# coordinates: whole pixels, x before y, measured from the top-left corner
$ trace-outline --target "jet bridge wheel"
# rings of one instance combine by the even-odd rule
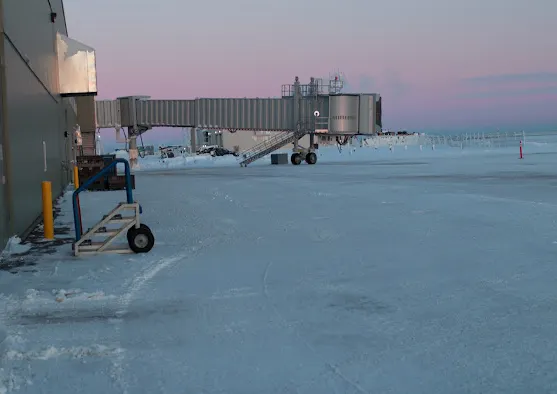
[[[293,153],[291,156],[291,163],[294,165],[300,165],[302,161],[302,157],[300,153]]]
[[[307,154],[305,158],[306,162],[306,163],[312,165],[317,163],[317,154],[314,152],[310,152],[308,153]]]
[[[127,238],[129,246],[132,251],[136,253],[147,253],[154,247],[155,239],[153,234],[149,227],[144,224],[140,224],[139,228],[132,227],[128,230],[127,234]]]

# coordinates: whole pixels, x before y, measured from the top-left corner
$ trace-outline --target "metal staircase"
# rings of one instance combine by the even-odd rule
[[[240,154],[241,159],[240,164],[243,167],[283,147],[289,143],[292,143],[306,135],[308,130],[299,130],[297,131],[289,131],[278,133],[274,136],[265,140],[264,141],[245,151]]]

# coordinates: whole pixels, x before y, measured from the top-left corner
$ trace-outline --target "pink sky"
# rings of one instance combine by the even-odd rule
[[[199,97],[267,97],[280,95],[280,84],[291,83],[297,74],[305,82],[311,76],[324,77],[336,67],[344,72],[352,91],[380,92],[383,97],[385,126],[394,128],[469,127],[484,125],[552,125],[557,130],[557,29],[552,18],[557,14],[557,1],[539,0],[534,3],[523,0],[469,0],[465,2],[449,2],[442,0],[392,0],[383,3],[355,0],[345,3],[329,0],[317,0],[270,2],[254,0],[198,2],[193,4],[176,0],[159,0],[155,6],[146,0],[96,1],[74,0],[65,4],[70,36],[94,47],[97,52],[99,99],[136,94],[149,95],[155,98],[184,99]]]

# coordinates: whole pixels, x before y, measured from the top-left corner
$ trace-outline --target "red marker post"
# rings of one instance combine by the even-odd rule
[[[523,150],[522,141],[520,141],[520,148],[519,146],[520,154],[520,159],[523,159]]]

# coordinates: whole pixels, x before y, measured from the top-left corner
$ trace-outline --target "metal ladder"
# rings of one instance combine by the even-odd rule
[[[126,233],[139,222],[140,208],[139,203],[121,203],[106,215],[96,225],[91,228],[78,240],[73,245],[75,256],[82,255],[88,255],[102,253],[133,253],[128,244],[112,245],[116,238]],[[124,210],[132,210],[134,215],[121,215]],[[107,228],[107,225],[114,225],[119,224],[119,228]],[[94,238],[99,238],[104,237],[104,241],[94,241]]]
[[[118,158],[113,161],[75,190],[72,197],[76,240],[73,246],[74,256],[104,253],[134,253],[133,247],[139,253],[143,253],[151,249],[154,243],[154,238],[149,228],[140,222],[140,215],[142,211],[141,205],[133,200],[130,163],[126,160]],[[94,182],[112,170],[119,163],[123,163],[125,167],[126,189],[126,202],[120,203],[101,220],[83,234],[79,194],[90,186]],[[144,239],[146,231],[152,242],[147,246],[134,243],[139,231],[145,233],[141,235]],[[126,232],[128,245],[113,245],[114,241]],[[131,210],[134,214],[125,216],[121,213]],[[116,228],[107,228],[107,225],[121,225]],[[128,231],[135,226],[134,235]],[[102,237],[104,237],[104,241],[93,241]]]
[[[241,153],[242,161],[240,161],[240,165],[244,167],[253,162],[281,148],[289,143],[291,143],[303,137],[308,132],[305,130],[301,130],[297,131],[287,131],[280,133],[268,139]]]

